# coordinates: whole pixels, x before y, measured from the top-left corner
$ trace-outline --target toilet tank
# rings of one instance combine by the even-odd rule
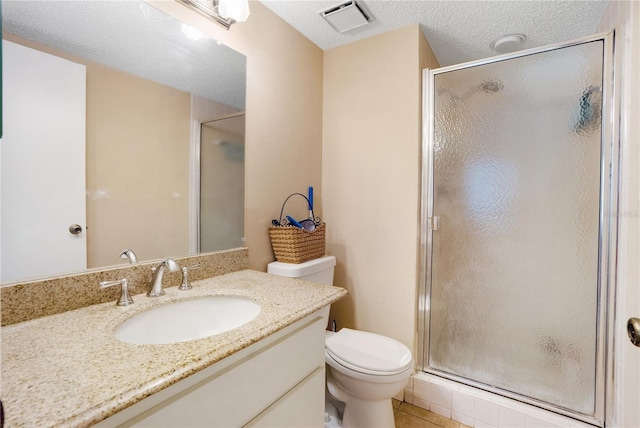
[[[334,268],[336,264],[336,260],[334,256],[325,256],[323,257],[298,264],[275,262],[268,264],[268,273],[286,277],[298,278],[318,283],[333,285]]]

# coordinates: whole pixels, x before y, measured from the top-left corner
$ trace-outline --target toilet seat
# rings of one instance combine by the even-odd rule
[[[393,339],[376,334],[344,328],[336,333],[328,333],[325,342],[326,352],[335,362],[349,369],[360,373],[381,376],[393,376],[404,372],[411,368],[413,363],[411,352],[407,347]]]

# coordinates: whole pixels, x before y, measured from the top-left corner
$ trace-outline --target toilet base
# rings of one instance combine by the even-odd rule
[[[342,428],[395,428],[393,408],[391,399],[387,399],[378,401],[362,400],[356,397],[350,397],[346,404],[342,422]]]
[[[327,367],[326,376],[326,389],[328,396],[344,404],[344,410],[342,414],[342,428],[395,428],[395,423],[392,400],[393,396],[403,388],[408,378],[400,380],[391,384],[357,382],[351,385],[359,388],[362,394],[347,393],[339,384],[337,380],[348,383],[352,380],[339,372],[335,372],[331,367]]]
[[[342,415],[334,404],[334,402],[328,394],[325,400],[325,413],[324,428],[342,428]]]

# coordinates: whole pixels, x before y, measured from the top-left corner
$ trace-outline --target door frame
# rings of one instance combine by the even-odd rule
[[[614,51],[615,31],[610,31],[568,41],[431,70],[424,68],[422,79],[423,90],[422,99],[423,122],[422,127],[420,226],[419,236],[418,305],[417,318],[418,328],[416,353],[417,369],[438,376],[529,404],[598,426],[605,426],[605,421],[609,422],[614,411],[614,399],[615,377],[613,356],[614,344],[618,217],[620,178],[619,170],[620,152],[617,125],[617,110],[614,87]],[[602,128],[601,133],[602,147],[600,181],[601,193],[600,197],[598,291],[598,323],[596,361],[596,394],[595,413],[593,417],[564,409],[560,409],[542,401],[531,399],[464,378],[433,371],[428,366],[428,341],[431,280],[429,262],[432,257],[432,233],[430,225],[433,214],[433,186],[434,110],[435,76],[439,74],[498,62],[588,43],[603,40]]]

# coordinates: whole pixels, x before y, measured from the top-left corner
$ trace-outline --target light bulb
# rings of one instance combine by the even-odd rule
[[[222,17],[227,19],[231,19],[237,22],[245,22],[250,14],[248,0],[219,0],[219,13]]]

